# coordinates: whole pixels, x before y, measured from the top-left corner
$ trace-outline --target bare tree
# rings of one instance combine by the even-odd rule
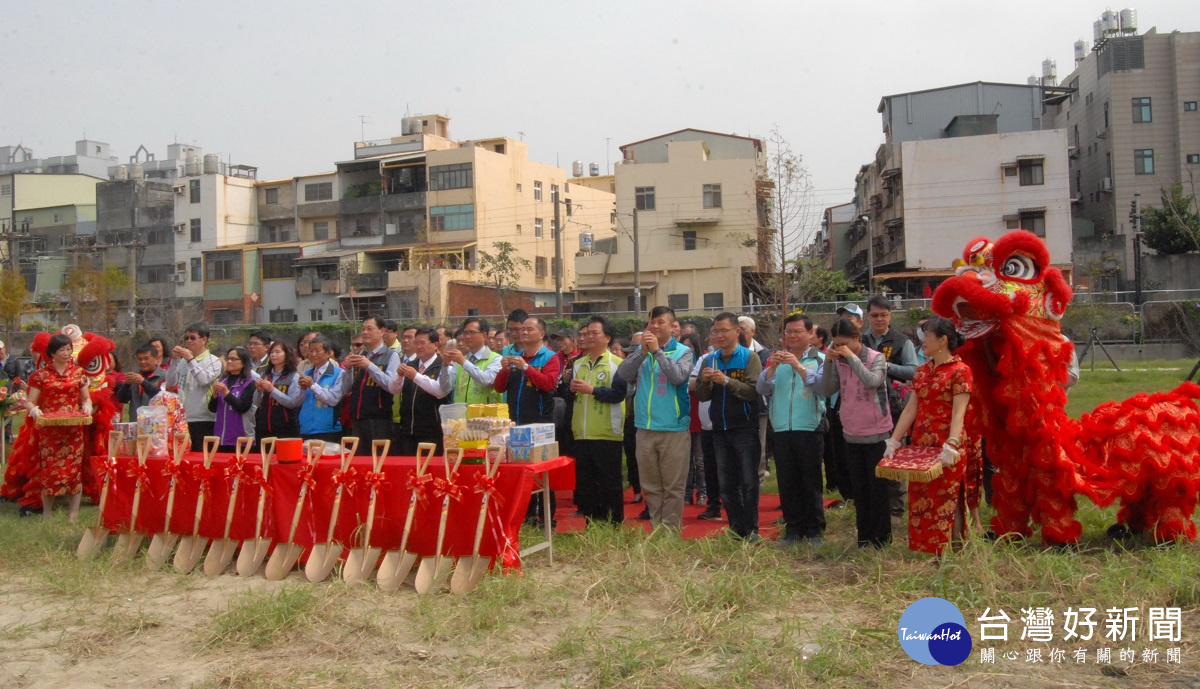
[[[803,157],[795,152],[777,124],[772,129],[768,138],[768,173],[774,186],[770,207],[773,214],[774,228],[769,247],[760,247],[760,255],[768,255],[766,287],[784,314],[788,311],[788,304],[794,281],[795,261],[801,248],[811,239],[816,216],[811,175],[803,163]]]
[[[507,313],[506,297],[519,282],[522,269],[530,270],[532,266],[529,260],[518,255],[515,246],[509,242],[494,242],[492,246],[496,251],[495,255],[482,250],[478,251],[478,269],[487,282],[496,288],[498,296],[501,315]]]

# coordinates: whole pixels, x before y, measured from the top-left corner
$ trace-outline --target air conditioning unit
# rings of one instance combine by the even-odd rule
[[[181,273],[175,273],[170,276],[172,282],[179,283],[184,283],[186,280],[186,275]]]
[[[1105,191],[1110,192],[1113,190],[1112,179],[1111,177],[1106,177],[1101,179],[1101,191]]]
[[[172,189],[174,193],[180,195],[184,194],[186,189],[186,185],[180,184],[175,184],[177,185],[172,185]]]
[[[177,223],[172,226],[174,231],[181,234],[185,232],[187,227],[187,223]]]
[[[1103,139],[1107,138],[1107,128],[1103,129],[1096,129],[1096,138]]]

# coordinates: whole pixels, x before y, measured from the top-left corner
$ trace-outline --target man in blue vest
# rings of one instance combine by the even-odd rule
[[[299,386],[305,390],[305,398],[299,413],[300,436],[305,440],[314,439],[337,443],[343,435],[340,421],[341,381],[343,370],[332,360],[333,344],[326,336],[318,335],[307,342],[308,364],[299,379]]]
[[[443,388],[449,388],[453,393],[453,403],[484,404],[494,401],[496,393],[493,388],[496,376],[500,370],[502,357],[489,349],[486,343],[488,328],[487,323],[483,318],[471,317],[465,320],[458,333],[456,346],[447,346],[445,359],[452,364],[442,367],[439,382]]]
[[[359,438],[358,454],[370,456],[373,441],[377,439],[389,439],[392,435],[392,418],[393,396],[390,390],[400,365],[399,357],[383,343],[382,334],[384,319],[372,315],[364,320],[361,333],[362,349],[351,353],[343,360],[347,371],[342,377],[341,391],[346,400],[351,424],[351,435]]]
[[[677,529],[681,528],[691,443],[690,432],[690,402],[687,388],[694,357],[690,348],[679,343],[671,336],[675,315],[671,307],[657,306],[650,313],[650,320],[642,334],[638,348],[618,367],[618,374],[628,383],[637,383],[637,390],[634,396],[637,464],[642,491],[653,528],[663,525]]]
[[[529,315],[525,310],[517,308],[511,311],[508,317],[506,325],[506,337],[509,344],[499,351],[503,357],[519,356],[524,349],[522,332],[525,321],[529,319]]]
[[[711,401],[709,412],[713,430],[713,444],[718,468],[721,497],[732,532],[745,539],[754,540],[758,538],[759,468],[760,452],[759,429],[759,398],[754,385],[761,372],[761,363],[757,354],[738,342],[738,318],[734,313],[724,312],[716,316],[711,328],[712,340],[716,350],[705,357],[695,392],[701,401]]]

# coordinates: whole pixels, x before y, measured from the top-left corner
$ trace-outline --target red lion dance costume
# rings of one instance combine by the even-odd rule
[[[77,350],[76,361],[89,379],[90,395],[93,407],[93,423],[88,428],[82,480],[82,492],[94,502],[98,502],[100,488],[87,460],[88,456],[106,454],[109,433],[120,412],[120,407],[115,400],[114,343],[109,339],[90,333],[82,334],[83,343]],[[13,446],[0,495],[18,501],[21,506],[33,510],[41,509],[41,489],[36,480],[38,472],[36,448],[39,442],[39,433],[36,424],[27,421],[21,428]],[[30,348],[35,357],[35,368],[50,364],[45,352],[50,338],[49,333],[38,333]],[[64,333],[73,326],[66,326]]]
[[[1067,373],[1074,347],[1061,333],[1060,322],[1073,295],[1059,270],[1051,266],[1045,244],[1032,233],[1016,230],[993,242],[983,237],[971,240],[956,266],[956,276],[945,281],[934,294],[933,311],[954,321],[968,343],[957,352],[973,371],[976,385],[969,422],[973,436],[985,438],[987,454],[998,471],[993,480],[995,516],[991,528],[999,535],[1031,536],[1033,524],[1041,526],[1043,542],[1054,544],[1077,543],[1083,530],[1075,517],[1076,495],[1082,495],[1104,508],[1119,500],[1118,524],[1133,532],[1151,531],[1156,540],[1195,539],[1197,530],[1192,520],[1200,487],[1200,386],[1187,382],[1172,391],[1138,395],[1126,401],[1104,403],[1077,422],[1065,413]]]

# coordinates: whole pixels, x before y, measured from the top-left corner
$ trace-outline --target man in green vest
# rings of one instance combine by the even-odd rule
[[[609,352],[609,346],[615,334],[614,326],[602,316],[593,316],[580,332],[579,345],[584,351],[575,361],[569,385],[572,402],[571,424],[574,438],[577,504],[589,522],[602,521],[618,524],[623,520],[624,512],[622,473],[621,469],[626,381],[616,373],[623,360]]]
[[[488,326],[484,318],[468,317],[458,332],[456,346],[447,346],[445,359],[454,365],[442,367],[439,383],[442,389],[451,388],[454,403],[479,404],[491,403],[499,399],[492,388],[501,364],[501,356],[486,346]]]

